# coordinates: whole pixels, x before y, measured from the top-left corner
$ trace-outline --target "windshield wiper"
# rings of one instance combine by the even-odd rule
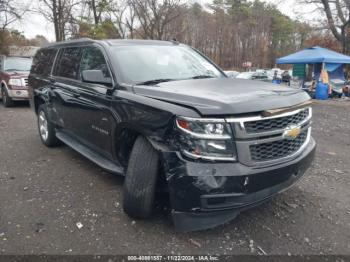
[[[181,80],[186,80],[184,79],[170,79],[164,78],[166,79],[155,79],[142,82],[137,83],[136,85],[155,85],[159,83],[166,82]],[[191,79],[198,79],[211,78],[215,78],[214,76],[210,75],[198,75],[196,76],[188,78]]]
[[[142,82],[137,83],[136,85],[153,85],[163,82],[175,81],[177,79],[152,79],[154,80],[150,80]]]
[[[214,76],[210,75],[198,75],[190,78],[193,79],[199,79],[212,78],[216,78]]]
[[[5,71],[20,71],[22,70],[14,69],[5,69]]]

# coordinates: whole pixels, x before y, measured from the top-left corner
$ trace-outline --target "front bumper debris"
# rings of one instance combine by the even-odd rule
[[[290,187],[301,178],[310,165],[314,157],[316,146],[315,142],[312,138],[300,155],[290,161],[275,165],[261,168],[246,166],[240,163],[208,163],[188,161],[184,159],[177,153],[162,153],[166,164],[166,177],[169,189],[170,200],[172,209],[172,215],[176,229],[180,231],[190,231],[201,230],[214,227],[229,221],[236,217],[241,211],[258,205]]]

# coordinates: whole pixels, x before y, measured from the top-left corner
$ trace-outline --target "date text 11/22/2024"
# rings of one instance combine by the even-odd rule
[[[218,261],[219,257],[218,256],[206,255],[196,255],[198,256],[190,255],[187,256],[185,255],[139,255],[137,256],[128,256],[127,259],[129,261]]]

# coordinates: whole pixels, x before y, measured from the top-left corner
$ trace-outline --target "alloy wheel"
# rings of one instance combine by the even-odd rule
[[[39,116],[39,129],[41,137],[44,141],[46,141],[48,137],[48,124],[46,116],[44,111],[40,111]]]

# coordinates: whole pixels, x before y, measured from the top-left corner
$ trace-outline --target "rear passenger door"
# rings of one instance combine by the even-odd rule
[[[33,59],[33,61],[29,77],[28,78],[28,82],[30,97],[30,103],[33,108],[35,104],[33,99],[37,96],[44,98],[48,106],[48,111],[51,121],[57,124],[57,115],[55,111],[52,107],[48,98],[49,93],[51,89],[52,82],[50,80],[54,61],[58,51],[57,48],[48,48],[40,49],[36,54]]]
[[[78,90],[78,86],[80,82],[79,67],[82,49],[79,47],[64,47],[66,48],[61,48],[59,52],[51,81],[50,99],[57,117],[57,124],[67,130],[73,132],[80,124],[79,118],[77,118],[78,103],[77,99],[79,95]]]

